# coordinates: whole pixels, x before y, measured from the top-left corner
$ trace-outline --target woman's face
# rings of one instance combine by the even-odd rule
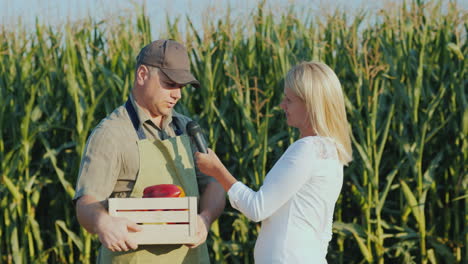
[[[290,126],[295,127],[301,130],[306,129],[309,125],[309,121],[307,117],[307,111],[305,102],[299,97],[294,94],[295,93],[288,88],[284,88],[284,97],[280,105],[280,106],[285,112],[287,120],[287,124]]]

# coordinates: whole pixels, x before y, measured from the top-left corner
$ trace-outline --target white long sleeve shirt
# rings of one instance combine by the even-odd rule
[[[266,176],[263,184],[257,192],[253,191],[242,183],[237,181],[229,190],[228,194],[231,205],[240,211],[253,221],[262,221],[262,226],[254,250],[255,263],[260,264],[293,263],[321,264],[326,263],[326,256],[328,244],[332,236],[332,224],[334,207],[342,187],[343,175],[343,165],[339,162],[335,143],[329,138],[314,136],[303,138],[293,143],[286,151]]]

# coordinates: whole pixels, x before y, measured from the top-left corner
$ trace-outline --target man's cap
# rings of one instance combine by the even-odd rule
[[[142,49],[137,57],[137,65],[143,64],[159,68],[169,79],[178,84],[184,85],[191,84],[196,87],[199,87],[200,83],[195,78],[190,71],[190,62],[186,48],[181,44],[173,40],[156,40],[142,48]]]

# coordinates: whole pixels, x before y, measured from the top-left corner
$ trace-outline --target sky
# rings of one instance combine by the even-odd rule
[[[89,16],[99,20],[124,15],[136,10],[135,7],[144,3],[153,29],[153,36],[159,34],[157,25],[161,24],[164,29],[166,13],[174,18],[178,16],[183,18],[188,14],[196,27],[200,28],[204,20],[209,19],[215,21],[224,15],[228,6],[230,6],[234,18],[242,19],[248,16],[256,7],[260,0],[0,0],[0,23],[9,27],[14,27],[21,24],[27,28],[34,28],[36,19],[43,24],[54,25],[62,25],[66,22],[79,20]],[[380,9],[385,8],[386,3],[398,3],[404,0],[266,0],[267,5],[275,12],[280,12],[293,5],[300,11],[322,12],[324,10],[339,8],[346,10],[351,15],[359,9],[363,9],[371,12],[376,12]],[[468,0],[447,0],[444,2],[455,1],[466,11],[468,7]]]

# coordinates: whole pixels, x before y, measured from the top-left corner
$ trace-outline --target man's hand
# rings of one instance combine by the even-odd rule
[[[207,219],[202,215],[199,214],[197,218],[197,234],[196,232],[197,241],[193,244],[188,244],[186,245],[190,248],[195,248],[204,243],[205,242],[207,237],[210,224],[209,224]]]
[[[141,228],[137,224],[132,222],[125,218],[113,217],[109,215],[104,205],[104,201],[99,201],[91,195],[84,195],[78,199],[76,206],[78,220],[81,226],[89,232],[93,234],[98,234],[101,243],[107,248],[112,251],[127,251],[131,249],[137,249],[137,244],[128,237],[128,233],[141,231]]]
[[[109,216],[104,216],[106,217],[102,217],[98,223],[96,223],[96,234],[98,235],[101,242],[105,247],[114,252],[121,251],[135,250],[138,246],[133,240],[129,238],[128,233],[131,232],[138,232],[142,229],[136,224],[125,218]]]

